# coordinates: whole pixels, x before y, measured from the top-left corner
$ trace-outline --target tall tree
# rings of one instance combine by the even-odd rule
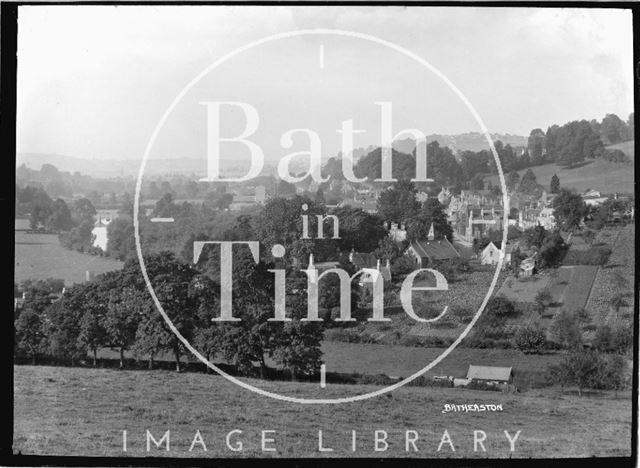
[[[413,183],[406,181],[399,181],[390,188],[381,192],[378,198],[377,203],[378,211],[383,219],[385,221],[401,223],[411,219],[416,215],[420,208],[420,204],[416,199],[416,189]]]
[[[451,241],[452,239],[453,231],[448,221],[443,207],[436,198],[429,198],[423,203],[421,211],[407,223],[407,237],[409,241],[427,239],[431,227],[433,224],[434,232],[434,238],[439,239],[446,238]]]
[[[587,206],[580,195],[566,189],[560,189],[557,195],[554,199],[552,203],[554,210],[554,216],[559,223],[562,229],[569,231],[577,229],[587,212]]]
[[[558,174],[554,174],[551,179],[550,186],[550,193],[555,194],[559,193],[560,187],[560,181],[557,175]]]

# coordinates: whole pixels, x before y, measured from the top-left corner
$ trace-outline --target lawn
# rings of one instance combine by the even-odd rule
[[[84,254],[63,248],[59,243],[57,235],[32,233],[25,232],[29,224],[24,220],[16,220],[15,240],[14,279],[18,283],[28,279],[62,278],[67,286],[85,281],[87,269],[91,271],[96,275],[109,271],[121,269],[123,263],[114,259]]]
[[[252,456],[275,457],[491,457],[497,458],[625,456],[630,455],[631,421],[631,393],[578,397],[572,394],[514,394],[443,388],[401,388],[389,395],[342,405],[304,405],[287,403],[256,395],[234,385],[221,377],[195,373],[155,372],[30,366],[15,366],[14,371],[14,453],[31,454],[102,456],[243,457]],[[286,382],[250,381],[268,390],[308,398],[337,398],[350,391],[369,392],[377,387],[305,384]],[[444,404],[502,404],[502,412],[443,413]],[[148,429],[157,440],[170,429],[170,451],[154,448],[146,452],[145,434]],[[389,445],[386,451],[374,451],[373,435],[376,430],[387,431]],[[473,430],[485,431],[487,452],[474,452]],[[261,452],[261,431],[267,431],[273,442],[274,452]],[[234,452],[227,448],[224,437],[232,430],[241,430],[230,438],[233,445],[242,440],[242,451]],[[416,452],[405,446],[406,431],[417,431]],[[512,454],[504,430],[512,435],[521,430]],[[332,452],[318,452],[318,430],[323,430],[323,446],[334,448]],[[456,452],[447,444],[437,451],[445,430],[449,433]],[[188,451],[198,429],[207,448],[206,453],[199,443]],[[351,451],[352,431],[357,431],[356,452]],[[127,430],[127,451],[123,452],[122,433]]]
[[[606,193],[611,193],[615,191],[619,193],[634,193],[634,163],[624,163],[620,164],[598,159],[585,161],[584,164],[571,169],[553,164],[548,164],[530,168],[536,176],[537,182],[548,190],[551,178],[555,173],[560,178],[561,187],[575,189],[579,192],[583,192],[590,188]],[[499,186],[498,176],[494,175],[485,179],[491,181],[494,186]],[[518,171],[521,178],[527,169]]]

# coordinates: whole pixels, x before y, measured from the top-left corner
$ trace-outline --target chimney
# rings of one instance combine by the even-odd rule
[[[351,251],[349,254],[349,260],[352,264],[353,263],[354,255],[355,251],[353,247]]]
[[[379,272],[381,265],[381,263],[380,259],[377,259],[377,263],[376,268]]]
[[[386,261],[386,267],[389,271],[390,269],[390,261],[388,258]]]
[[[403,232],[405,229],[405,223],[402,223],[400,228]]]
[[[313,253],[309,254],[309,262],[308,269],[313,269],[315,268],[313,260]]]

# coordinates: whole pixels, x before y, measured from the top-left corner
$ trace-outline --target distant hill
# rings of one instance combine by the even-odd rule
[[[24,164],[31,169],[40,170],[43,164],[50,164],[54,166],[60,171],[73,173],[78,172],[82,174],[100,178],[123,177],[136,177],[140,167],[141,159],[129,160],[86,159],[57,154],[39,153],[17,153],[17,167]],[[206,160],[190,158],[172,158],[170,159],[156,159],[150,160],[145,169],[145,175],[153,176],[171,174],[181,175],[194,174],[201,176],[206,175]]]
[[[552,164],[530,167],[537,179],[537,183],[541,184],[548,191],[552,175],[556,173],[560,180],[560,187],[569,188],[582,192],[590,188],[606,193],[634,193],[634,163],[614,163],[600,159],[584,161],[582,165],[570,169]],[[495,187],[499,184],[498,175],[485,178],[485,183],[489,179]],[[522,176],[526,170],[517,171]]]
[[[446,146],[450,148],[454,154],[465,151],[472,151],[476,152],[489,149],[485,136],[481,133],[477,132],[471,132],[467,133],[454,135],[443,135],[437,134],[427,135],[427,142],[437,141],[442,146]],[[508,134],[497,134],[490,134],[493,141],[501,141],[504,145],[508,144],[515,148],[527,146],[527,137]],[[407,139],[395,141],[393,146],[395,150],[405,153],[411,153],[415,147],[415,140],[408,138]]]

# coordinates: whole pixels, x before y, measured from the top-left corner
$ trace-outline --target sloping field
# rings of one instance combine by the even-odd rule
[[[29,279],[36,279],[59,278],[64,279],[66,286],[85,281],[86,270],[90,270],[96,275],[104,272],[121,269],[124,263],[113,259],[85,254],[63,248],[59,243],[57,235],[49,234],[28,233],[24,230],[28,227],[22,220],[16,220],[15,241],[14,276],[16,283]]]
[[[572,310],[584,308],[588,299],[594,279],[598,269],[598,266],[582,265],[564,266],[559,268],[557,278],[552,282],[551,291],[554,302],[567,309]]]
[[[606,193],[634,193],[634,167],[633,163],[625,164],[618,164],[598,159],[587,161],[581,166],[570,169],[552,164],[548,164],[531,168],[537,178],[537,182],[548,190],[552,176],[556,173],[560,180],[561,187],[575,189],[581,193],[590,188]],[[499,185],[498,176],[497,175],[486,178],[495,186]],[[526,170],[522,170],[518,172],[522,176]]]
[[[591,293],[589,298],[587,308],[595,320],[616,321],[622,318],[631,324],[634,300],[633,288],[635,283],[635,224],[630,224],[616,232],[602,232],[610,236],[614,235],[615,240],[613,243],[612,252],[606,265],[598,270]],[[617,312],[610,307],[611,299],[618,294],[622,294],[627,305],[622,307]],[[620,280],[625,280],[625,284],[616,284]]]
[[[629,392],[602,397],[563,395],[524,395],[445,388],[401,388],[386,396],[340,405],[306,405],[286,403],[252,393],[216,376],[190,373],[101,370],[53,367],[15,366],[14,371],[14,453],[33,454],[100,456],[227,457],[453,457],[496,458],[629,456],[631,441],[631,398]],[[354,390],[360,394],[373,391],[379,387],[306,384],[247,380],[269,391],[309,398],[336,398],[345,396],[345,390]],[[443,412],[444,404],[502,404],[502,412]],[[158,440],[169,430],[170,447],[146,449],[146,430]],[[375,430],[386,431],[388,447],[385,451],[374,451]],[[474,453],[473,430],[486,432],[485,453],[479,448]],[[260,431],[274,431],[265,435],[274,452],[262,452]],[[414,447],[405,443],[406,431],[416,431],[418,438]],[[504,430],[512,435],[521,430],[512,453]],[[323,446],[334,449],[330,452],[318,452],[318,430],[323,431]],[[446,443],[437,451],[445,430],[449,433],[456,452]],[[198,442],[189,450],[198,429],[206,449]],[[228,449],[226,437],[231,430],[243,431],[230,435],[230,444],[239,451]],[[124,453],[122,433],[127,430],[127,447]],[[356,450],[352,451],[352,431],[356,431]]]
[[[608,146],[607,145],[607,149],[611,150],[618,149],[625,153],[630,159],[634,160],[634,140],[624,142]]]

